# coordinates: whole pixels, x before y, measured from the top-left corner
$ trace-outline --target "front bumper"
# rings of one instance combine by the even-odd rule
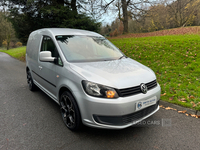
[[[157,103],[153,105],[136,112],[129,114],[121,116],[105,116],[93,115],[93,117],[95,121],[96,122],[100,124],[111,125],[117,126],[121,126],[129,124],[134,124],[134,122],[136,122],[141,119],[147,116],[157,110],[158,107],[159,109],[159,101],[157,101]]]
[[[125,97],[120,97],[116,99],[107,99],[92,97],[84,93],[74,93],[78,103],[81,114],[83,124],[89,126],[98,128],[117,129],[122,129],[133,125],[147,118],[152,115],[159,110],[160,91],[161,91],[159,84],[157,84],[159,85],[155,88],[149,91],[145,94],[139,94],[131,96]],[[156,98],[156,104],[150,106],[138,111],[136,109],[136,103],[140,101],[146,100],[152,98]]]

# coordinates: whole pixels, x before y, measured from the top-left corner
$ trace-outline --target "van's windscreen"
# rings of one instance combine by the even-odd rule
[[[72,36],[56,36],[57,41],[67,60],[71,62],[77,62],[96,61],[101,61],[118,59],[124,55],[124,54],[111,43],[106,39],[102,37],[81,36],[76,36],[70,35]]]

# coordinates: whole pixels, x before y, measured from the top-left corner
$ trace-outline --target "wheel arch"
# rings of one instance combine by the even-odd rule
[[[79,105],[74,95],[70,89],[64,86],[65,87],[61,87],[58,94],[59,94],[58,97],[59,98],[58,101],[60,105],[60,100],[62,93],[66,91],[70,93],[74,99],[76,104],[77,104],[77,106],[79,110],[80,117],[82,118],[82,117]]]
[[[63,92],[67,91],[68,92],[72,95],[75,100],[76,104],[78,105],[77,101],[74,95],[70,89],[64,86],[62,87],[61,87],[58,94],[59,94],[58,97],[59,99],[58,100],[60,104],[60,98]],[[79,108],[79,110],[80,110],[80,109]]]

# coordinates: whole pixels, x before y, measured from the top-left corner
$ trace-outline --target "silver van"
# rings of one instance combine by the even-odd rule
[[[149,68],[132,59],[125,56],[121,51],[105,38],[103,36],[93,32],[83,30],[60,28],[48,28],[37,30],[31,33],[28,40],[26,52],[26,64],[27,80],[30,90],[33,91],[38,87],[60,105],[62,119],[67,127],[71,130],[78,130],[83,124],[92,127],[112,129],[122,129],[133,125],[150,116],[159,110],[159,104],[161,88],[157,82],[154,72]]]

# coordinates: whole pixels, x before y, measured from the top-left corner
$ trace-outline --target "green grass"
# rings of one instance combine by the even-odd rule
[[[109,40],[112,42],[124,52],[127,56],[132,58],[145,65],[150,67],[156,73],[157,79],[162,89],[162,95],[161,99],[166,101],[180,105],[198,110],[200,110],[200,35],[172,35],[170,36],[166,36],[135,38],[113,39]],[[22,61],[25,61],[25,55],[26,47],[22,47],[13,49],[9,50],[0,50],[2,52],[4,52]]]
[[[21,61],[25,61],[25,59],[26,47],[24,46],[25,47],[21,47],[8,50],[0,50],[0,52],[2,52],[6,53],[15,58],[20,60]]]
[[[162,100],[198,110],[200,110],[200,35],[172,35],[170,36],[160,36],[137,38],[113,39],[109,40],[122,50],[128,57],[132,58],[145,65],[150,67],[155,73],[158,81],[161,86],[162,90],[162,94],[161,98]]]

